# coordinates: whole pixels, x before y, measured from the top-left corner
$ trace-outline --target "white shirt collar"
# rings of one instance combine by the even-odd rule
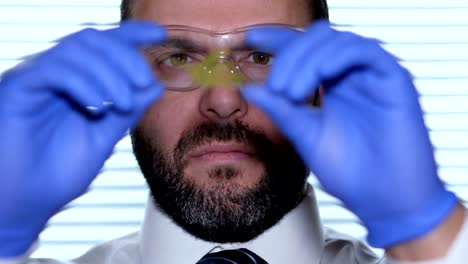
[[[176,224],[158,208],[154,206],[151,199],[148,203],[141,233],[140,253],[144,264],[176,263],[181,264],[193,264],[215,247],[220,246],[224,249],[237,248],[243,247],[255,252],[270,264],[291,263],[291,256],[294,256],[294,263],[298,264],[313,263],[319,259],[324,245],[323,233],[318,212],[315,195],[311,187],[309,191],[307,197],[294,209],[289,213],[277,224],[256,238],[246,243],[220,244],[200,240],[185,231]]]

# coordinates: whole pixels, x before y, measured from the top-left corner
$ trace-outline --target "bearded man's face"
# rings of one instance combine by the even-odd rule
[[[167,91],[146,113],[138,125],[132,132],[132,139],[135,155],[148,184],[155,203],[179,225],[190,233],[202,239],[218,242],[241,242],[250,240],[276,223],[299,203],[303,196],[308,171],[295,151],[279,132],[267,115],[246,101],[235,86],[211,89],[200,88],[187,91]],[[183,25],[221,32],[256,24],[269,23],[278,23],[304,27],[311,21],[306,0],[238,0],[216,1],[180,0],[138,0],[132,10],[134,18],[152,21],[165,25]]]

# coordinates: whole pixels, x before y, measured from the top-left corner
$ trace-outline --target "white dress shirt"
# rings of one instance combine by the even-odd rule
[[[308,196],[293,210],[289,213],[277,224],[256,238],[246,243],[222,244],[203,241],[186,232],[175,223],[150,201],[147,206],[144,221],[140,231],[95,247],[77,259],[69,261],[62,261],[50,259],[32,259],[0,260],[0,264],[40,263],[45,264],[170,264],[194,264],[208,252],[219,249],[246,248],[254,252],[271,264],[284,264],[288,263],[301,264],[359,264],[383,263],[394,264],[404,264],[388,258],[379,259],[363,242],[349,236],[334,231],[321,225],[314,193],[310,187]],[[439,260],[427,262],[417,262],[422,264],[465,263],[468,258],[468,219],[446,258]]]

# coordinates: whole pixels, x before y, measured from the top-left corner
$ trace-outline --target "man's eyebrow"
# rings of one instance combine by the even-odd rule
[[[186,50],[195,51],[201,50],[203,49],[192,41],[187,39],[177,38],[171,38],[166,41],[162,44],[154,46],[154,47],[163,48],[173,48],[182,50]]]
[[[256,48],[252,46],[245,43],[241,43],[237,45],[231,47],[230,50],[235,51],[240,51],[251,50],[255,50]]]

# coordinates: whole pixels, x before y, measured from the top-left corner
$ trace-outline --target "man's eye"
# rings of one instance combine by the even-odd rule
[[[191,59],[189,55],[181,53],[176,53],[178,54],[173,54],[171,55],[162,62],[164,64],[167,66],[173,66],[177,67],[186,65],[186,64],[191,62],[192,59]]]
[[[264,65],[270,65],[273,60],[273,59],[272,55],[266,53],[260,52],[255,52],[250,55],[250,60],[257,64]]]

